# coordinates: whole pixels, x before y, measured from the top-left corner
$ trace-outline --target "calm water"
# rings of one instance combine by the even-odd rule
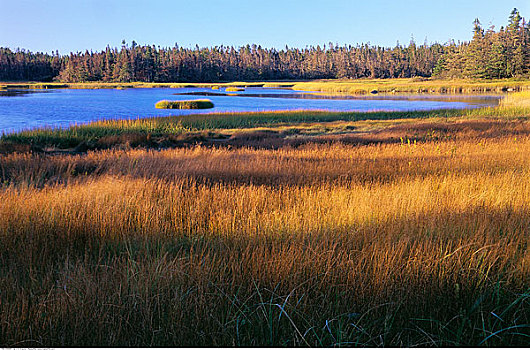
[[[402,111],[415,110],[427,110],[445,108],[472,108],[488,105],[496,105],[498,98],[490,96],[479,97],[423,96],[387,97],[380,96],[368,97],[343,97],[307,94],[303,92],[282,89],[248,88],[244,92],[230,93],[238,96],[229,96],[222,90],[191,88],[171,89],[167,88],[145,89],[138,88],[125,90],[105,89],[93,90],[69,89],[22,91],[0,95],[0,132],[9,132],[43,126],[66,127],[75,123],[85,123],[96,120],[115,118],[123,119],[130,118],[218,112],[231,112],[277,110],[297,110],[302,109],[344,111],[361,111],[384,110]],[[156,102],[163,99],[176,100],[202,98],[206,95],[215,104],[215,108],[206,110],[159,110],[154,107]]]

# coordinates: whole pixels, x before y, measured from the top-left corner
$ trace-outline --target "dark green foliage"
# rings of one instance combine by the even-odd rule
[[[515,8],[514,8],[511,13],[509,17],[509,24],[507,28],[510,31],[518,31],[520,27],[520,25],[522,18],[519,11]]]
[[[530,30],[518,10],[514,8],[509,18],[509,23],[506,29],[495,32],[493,26],[484,32],[478,19],[473,22],[473,38],[470,42],[459,45],[449,45],[445,54],[441,59],[435,69],[435,73],[441,77],[464,78],[494,79],[527,77],[530,72]]]
[[[18,50],[14,52],[8,48],[4,48],[0,47],[0,80],[5,81],[50,81],[58,76],[59,72],[64,68],[64,57],[59,56],[58,51],[52,54],[34,53],[24,50]]]
[[[393,48],[364,45],[353,46],[347,45],[341,47],[331,44],[302,49],[286,48],[281,50],[264,48],[256,45],[248,45],[238,48],[222,46],[220,47],[187,49],[176,46],[172,48],[158,48],[154,46],[123,45],[120,49],[107,47],[105,51],[97,52],[72,53],[66,56],[35,54],[24,51],[12,51],[6,48],[0,50],[0,80],[49,80],[54,79],[65,82],[85,82],[92,81],[115,82],[209,82],[230,81],[315,79],[336,78],[403,78],[417,76],[430,76],[435,64],[444,50],[440,44],[404,47],[399,45]]]

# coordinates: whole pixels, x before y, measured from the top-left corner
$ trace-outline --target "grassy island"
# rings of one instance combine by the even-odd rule
[[[198,100],[187,100],[175,101],[163,100],[156,103],[155,107],[158,109],[209,109],[215,107],[211,100],[205,99],[200,99]]]
[[[244,88],[236,87],[227,87],[225,91],[230,92],[238,92],[245,91],[245,89]]]

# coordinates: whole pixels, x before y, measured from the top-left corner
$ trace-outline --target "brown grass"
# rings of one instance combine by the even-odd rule
[[[109,150],[76,155],[9,154],[0,159],[0,320],[0,344],[6,346],[331,346],[335,345],[406,346],[526,345],[529,332],[530,242],[530,185],[530,140],[525,123],[500,121],[468,121],[461,124],[404,124],[382,131],[390,134],[442,132],[446,137],[365,145],[330,143],[266,149],[199,146],[172,150]],[[239,134],[239,138],[252,140],[252,135]]]

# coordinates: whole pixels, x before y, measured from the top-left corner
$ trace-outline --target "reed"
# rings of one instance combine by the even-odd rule
[[[0,158],[0,323],[0,344],[4,346],[447,346],[526,346],[530,321],[530,262],[528,229],[530,187],[525,179],[530,175],[530,135],[521,133],[517,121],[506,121],[513,129],[505,129],[494,137],[467,137],[469,126],[450,132],[449,137],[416,142],[354,146],[339,143],[272,150],[247,148],[196,147],[164,150],[108,150],[76,155],[11,154]]]

